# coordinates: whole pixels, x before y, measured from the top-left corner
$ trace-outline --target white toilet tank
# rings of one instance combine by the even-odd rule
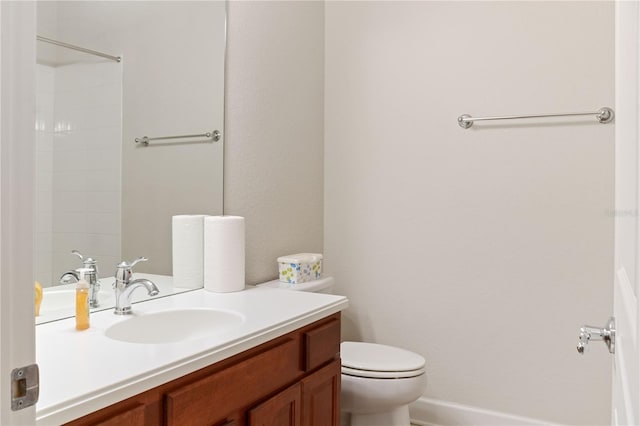
[[[278,280],[268,282],[258,285],[258,287],[266,287],[275,288],[298,291],[311,292],[329,294],[333,294],[334,278],[332,277],[324,277],[317,280],[309,281],[304,283],[296,284],[285,283]]]

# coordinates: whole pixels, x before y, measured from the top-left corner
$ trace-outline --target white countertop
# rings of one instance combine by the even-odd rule
[[[70,421],[175,379],[244,351],[346,308],[349,300],[342,296],[253,287],[248,287],[243,291],[232,293],[212,293],[201,289],[132,305],[135,316],[159,311],[188,308],[207,308],[234,311],[243,315],[245,320],[240,325],[204,337],[175,343],[153,344],[128,343],[110,339],[103,334],[109,326],[129,318],[114,315],[112,309],[91,314],[91,329],[76,332],[74,318],[38,325],[36,329],[36,360],[40,369],[40,394],[36,409],[36,418],[39,425],[59,424]]]

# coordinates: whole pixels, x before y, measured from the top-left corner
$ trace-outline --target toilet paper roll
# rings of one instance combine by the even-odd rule
[[[204,221],[205,215],[178,215],[172,217],[172,250],[173,272],[173,282],[175,287],[192,288],[201,288],[204,283],[203,250],[204,226]]]
[[[244,289],[245,285],[245,222],[243,217],[235,216],[207,216],[204,220],[204,287],[207,291],[222,293],[239,291]]]

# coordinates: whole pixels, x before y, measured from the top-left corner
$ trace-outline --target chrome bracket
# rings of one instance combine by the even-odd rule
[[[37,363],[20,368],[13,369],[11,373],[11,407],[12,411],[17,411],[33,405],[38,401],[39,395],[39,369]]]
[[[612,121],[614,117],[614,112],[611,108],[605,107],[601,107],[597,112],[597,118],[599,122],[604,124]]]
[[[594,327],[586,325],[580,328],[579,341],[578,339],[577,350],[579,354],[584,354],[589,345],[590,340],[602,340],[607,345],[608,349],[611,354],[615,354],[615,336],[616,332],[615,327],[615,318],[611,316],[603,328]]]
[[[468,114],[464,114],[460,116],[459,116],[457,120],[460,127],[466,129],[470,128],[473,124],[473,121],[467,119],[473,118]]]

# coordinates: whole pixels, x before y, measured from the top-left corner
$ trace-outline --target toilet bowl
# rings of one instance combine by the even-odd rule
[[[342,342],[341,347],[342,368],[341,401],[341,410],[349,414],[351,426],[409,426],[410,422],[408,405],[418,399],[423,392],[426,384],[425,361],[421,356],[406,350],[390,346],[363,342]]]
[[[342,372],[341,377],[341,396],[342,426],[410,426],[409,410],[408,405],[418,399],[422,394],[426,384],[425,359],[419,355],[400,348],[379,344],[347,341],[341,343]],[[321,279],[301,284],[291,284],[272,281],[258,286],[309,292],[330,293],[334,283],[333,277],[326,277]]]

